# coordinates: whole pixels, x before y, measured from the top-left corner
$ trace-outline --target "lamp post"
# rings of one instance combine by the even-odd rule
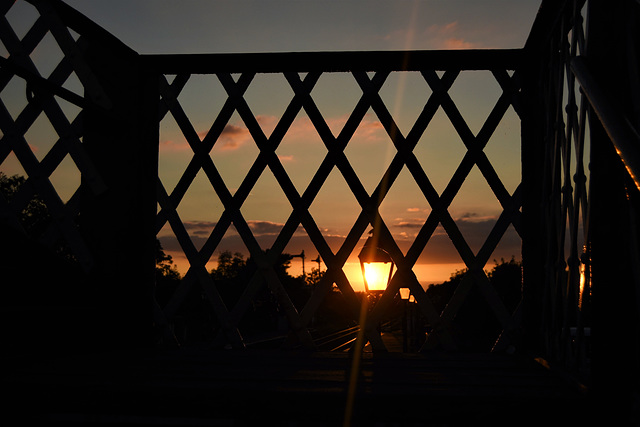
[[[358,256],[360,263],[364,281],[365,291],[367,294],[376,293],[381,293],[385,291],[390,281],[393,274],[394,264],[392,259],[388,252],[379,246],[379,240],[374,232],[366,241]]]
[[[392,277],[394,268],[394,263],[391,257],[387,251],[383,249],[383,245],[374,229],[366,241],[358,256],[362,271],[365,290],[365,294],[362,299],[361,318],[360,324],[362,330],[365,324],[362,319],[366,319],[366,314],[369,310],[370,305],[382,295],[386,289]]]
[[[403,317],[402,321],[403,339],[403,352],[407,353],[409,350],[409,341],[408,337],[411,332],[412,326],[411,318],[409,314],[410,306],[411,299],[413,299],[409,288],[403,288],[405,287],[399,289],[399,293],[403,304]]]
[[[347,400],[345,410],[345,425],[349,424],[352,415],[356,386],[360,368],[360,362],[363,346],[364,348],[364,331],[369,304],[369,297],[376,294],[379,295],[385,291],[390,281],[393,274],[394,263],[389,253],[379,246],[379,239],[374,230],[366,241],[358,256],[361,267],[366,295],[363,295],[359,321],[360,327],[354,346],[353,358],[347,396]]]

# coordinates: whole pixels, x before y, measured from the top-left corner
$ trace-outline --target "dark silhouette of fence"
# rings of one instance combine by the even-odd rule
[[[429,376],[444,372],[447,359],[471,368],[474,376],[485,368],[497,375],[512,364],[501,357],[507,351],[557,369],[586,385],[596,400],[628,415],[639,386],[640,264],[638,224],[640,137],[639,43],[640,6],[635,1],[544,1],[523,49],[503,50],[159,55],[140,55],[61,1],[26,0],[38,16],[21,39],[5,17],[0,22],[0,38],[7,52],[0,60],[0,91],[16,82],[24,91],[23,106],[15,111],[7,94],[0,105],[0,164],[13,154],[26,173],[26,182],[12,198],[0,197],[3,234],[7,237],[5,264],[11,271],[11,286],[27,286],[39,292],[47,275],[36,275],[35,247],[61,256],[53,273],[74,283],[66,288],[67,304],[24,308],[25,301],[5,303],[5,325],[27,317],[38,322],[17,334],[36,342],[56,343],[48,326],[69,315],[75,320],[63,324],[77,333],[68,343],[95,350],[147,349],[183,345],[174,333],[175,320],[194,288],[203,295],[211,332],[208,347],[245,349],[241,320],[265,285],[287,320],[285,347],[315,349],[311,321],[336,284],[345,310],[339,314],[357,322],[361,303],[342,268],[371,226],[386,240],[397,271],[361,327],[375,354],[388,350],[378,325],[396,302],[399,287],[409,287],[430,330],[421,352],[459,351],[454,321],[464,304],[484,303],[501,327],[491,351],[502,361],[487,368],[486,356],[451,356],[431,365],[423,359],[403,360],[424,379],[419,388],[408,387],[409,371],[398,384],[372,382],[362,397],[375,407],[397,388],[437,395]],[[414,274],[414,266],[440,224],[468,270],[442,312],[436,309]],[[448,209],[475,166],[501,205],[501,213],[483,244],[474,252]],[[445,188],[439,193],[414,150],[437,112],[442,110],[467,150]],[[364,116],[371,108],[397,151],[372,192],[366,190],[345,151]],[[405,167],[432,210],[407,250],[401,250],[379,208]],[[262,173],[270,170],[291,207],[291,212],[269,251],[263,251],[241,209]],[[309,209],[334,169],[339,172],[357,202],[359,214],[340,248],[334,253]],[[296,306],[277,273],[278,260],[301,225],[327,267],[302,308]],[[308,186],[300,193],[275,152],[300,112],[305,112],[327,151]],[[237,231],[256,266],[238,300],[232,306],[222,297],[206,266],[231,226]],[[212,159],[211,151],[234,113],[240,116],[259,152],[237,190],[231,192]],[[460,74],[472,70],[488,71],[502,91],[478,133],[472,131],[448,92]],[[483,270],[510,226],[522,240],[522,299],[515,309],[507,306]],[[224,208],[202,247],[196,247],[178,213],[177,207],[199,172],[203,172]],[[514,110],[521,122],[522,180],[513,192],[508,191],[484,149],[509,109]],[[379,92],[391,73],[417,72],[431,91],[409,133],[403,134]],[[361,93],[341,132],[333,134],[311,93],[322,74],[343,72],[354,78]],[[244,97],[256,74],[281,74],[294,94],[270,136],[266,135]],[[178,97],[194,74],[215,75],[227,97],[206,135],[200,138]],[[156,235],[168,223],[190,263],[188,272],[163,307],[154,299]],[[194,153],[174,189],[168,190],[158,175],[159,123],[170,114]],[[530,393],[515,394],[512,409],[543,402],[548,408],[585,402],[571,392],[554,394],[555,381],[545,370],[542,400],[533,400]],[[19,214],[36,195],[47,207],[51,220],[35,242],[20,221]],[[37,158],[24,135],[40,115],[47,118],[57,137],[47,154]],[[81,183],[70,199],[63,201],[50,177],[68,155],[81,175]],[[49,75],[43,75],[29,55],[50,34],[63,54]],[[255,387],[251,374],[238,368],[236,400],[244,391],[258,395],[268,390]],[[513,389],[532,390],[534,380],[498,381],[503,401]],[[206,368],[212,398],[222,399],[225,381]],[[369,367],[382,376],[401,365],[375,362]],[[467,390],[461,384],[442,408],[452,408]],[[342,396],[342,389],[319,400],[327,405]],[[153,372],[139,389],[152,394]],[[337,366],[313,355],[312,366]],[[2,17],[14,6],[13,2],[2,2]],[[282,373],[283,366],[273,362],[268,369]],[[488,390],[481,387],[470,394],[476,398]],[[78,114],[68,116],[69,104]]]

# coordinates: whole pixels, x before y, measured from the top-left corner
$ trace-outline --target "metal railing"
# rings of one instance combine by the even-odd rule
[[[529,154],[538,159],[525,191],[539,192],[540,198],[533,197],[530,202],[539,204],[540,221],[537,230],[545,236],[542,244],[523,238],[538,255],[523,255],[525,264],[525,282],[545,283],[524,297],[530,302],[532,337],[539,336],[539,349],[545,356],[587,381],[595,374],[594,382],[604,389],[605,378],[629,377],[625,387],[638,387],[638,334],[637,323],[639,308],[637,297],[640,286],[638,240],[638,159],[639,151],[637,104],[639,96],[636,70],[639,58],[633,27],[638,18],[638,7],[631,2],[621,2],[614,7],[598,1],[565,1],[554,4],[544,2],[525,49],[531,59],[528,68],[540,77],[531,80],[532,86],[527,88],[543,95],[528,94],[541,113],[530,111],[542,131],[531,128],[532,140],[545,141],[539,150],[533,149]],[[536,328],[535,315],[542,327]]]
[[[380,229],[392,243],[392,256],[399,269],[386,292],[374,309],[367,327],[368,339],[374,341],[374,348],[384,348],[374,326],[392,302],[401,284],[411,288],[421,309],[432,325],[434,333],[449,349],[456,345],[451,336],[451,322],[473,286],[477,284],[504,328],[514,328],[515,323],[496,292],[488,283],[484,269],[491,255],[510,224],[519,229],[520,192],[508,193],[483,150],[507,109],[513,105],[517,112],[518,77],[506,71],[517,68],[521,51],[510,51],[411,52],[364,52],[350,53],[165,56],[150,56],[142,58],[147,68],[164,75],[175,72],[171,85],[163,80],[161,87],[162,106],[161,116],[171,113],[194,153],[185,173],[169,195],[160,182],[158,231],[169,222],[190,262],[190,268],[181,287],[186,288],[197,282],[204,286],[221,322],[228,325],[227,335],[241,341],[235,327],[265,279],[277,299],[299,339],[310,343],[306,327],[334,282],[356,318],[360,304],[342,268],[369,226]],[[419,284],[412,269],[438,225],[442,224],[473,276],[455,295],[455,302],[442,315],[435,310]],[[502,214],[479,253],[473,253],[447,209],[472,169],[476,164],[502,206]],[[327,271],[302,310],[297,312],[272,269],[299,225],[302,225],[327,266]],[[443,194],[438,194],[413,150],[439,108],[443,109],[468,151]],[[232,223],[252,256],[261,267],[251,278],[244,294],[235,307],[225,307],[204,267]],[[400,249],[378,209],[404,167],[409,170],[432,210],[406,255]],[[262,251],[240,209],[261,175],[267,168],[272,172],[292,208],[292,212],[266,256]],[[373,192],[369,193],[362,184],[344,152],[368,110],[373,110],[397,151],[391,163]],[[340,249],[334,254],[309,209],[334,167],[339,171],[359,205],[361,212]],[[298,113],[304,110],[328,151],[307,188],[300,194],[275,152]],[[260,153],[236,192],[231,194],[209,154],[232,116],[237,110]],[[479,133],[474,135],[447,92],[461,71],[482,69],[488,66],[503,92]],[[224,211],[207,240],[198,252],[175,211],[199,170],[204,171],[224,207]],[[200,139],[177,99],[189,76],[195,72],[214,74],[226,91],[227,100],[204,139]],[[405,137],[378,93],[391,72],[419,71],[433,95],[424,98],[424,109]],[[335,73],[340,71],[352,76],[359,86],[361,96],[341,132],[335,137],[311,96],[312,89],[323,73]],[[271,135],[267,137],[243,96],[257,72],[283,73],[294,95]],[[165,314],[170,318],[180,305],[185,290],[165,306]],[[236,82],[230,72],[241,72]],[[441,78],[435,70],[446,70]],[[303,80],[298,73],[307,73]]]
[[[587,7],[584,1],[544,2],[526,46],[517,50],[178,55],[138,55],[62,2],[29,0],[20,4],[36,11],[32,27],[20,38],[5,16],[15,4],[3,2],[0,35],[5,51],[0,63],[0,89],[15,83],[24,96],[20,102],[3,90],[0,114],[0,165],[19,164],[28,179],[16,197],[0,199],[3,225],[26,233],[18,218],[30,200],[40,196],[53,217],[40,241],[52,248],[64,241],[72,258],[82,264],[103,313],[102,333],[128,337],[131,346],[153,335],[152,318],[167,341],[177,341],[171,327],[192,291],[205,298],[198,308],[208,319],[213,344],[243,347],[242,320],[265,285],[289,324],[290,340],[313,348],[309,325],[335,283],[351,320],[358,320],[359,299],[343,268],[371,225],[391,243],[390,254],[398,270],[364,325],[366,337],[376,351],[385,348],[376,326],[393,305],[400,286],[409,286],[431,331],[423,349],[459,349],[454,324],[463,304],[484,303],[500,325],[494,350],[513,345],[557,362],[571,371],[588,377],[597,354],[604,361],[602,341],[632,354],[624,366],[637,373],[637,325],[622,332],[606,331],[611,340],[603,339],[603,329],[622,321],[638,324],[638,155],[637,82],[627,76],[630,103],[619,103],[596,60],[604,55],[593,15],[588,26],[582,16]],[[442,312],[437,310],[415,275],[415,265],[441,225],[468,271]],[[449,209],[475,167],[500,204],[500,213],[483,243],[473,251]],[[300,225],[328,268],[303,305],[296,306],[275,269],[280,257]],[[241,210],[263,172],[271,172],[292,211],[266,253]],[[345,152],[368,111],[372,112],[393,147],[393,157],[372,191],[368,191]],[[303,111],[326,151],[307,187],[298,189],[275,151]],[[514,311],[507,307],[483,270],[510,226],[523,239],[523,303]],[[357,216],[337,251],[333,249],[310,208],[333,171],[338,172],[356,203]],[[256,265],[238,300],[231,304],[223,298],[207,267],[227,231],[235,229]],[[466,151],[441,192],[415,150],[438,112],[448,121]],[[380,207],[405,169],[431,211],[404,251]],[[240,117],[258,154],[237,189],[230,189],[216,165],[211,152],[234,114]],[[517,113],[522,125],[522,182],[508,192],[485,149],[508,109]],[[486,72],[501,89],[478,133],[473,133],[449,91],[463,72],[480,70]],[[188,271],[166,304],[153,306],[155,238],[168,223],[189,263]],[[223,207],[203,246],[197,247],[177,209],[196,176],[202,172]],[[345,75],[354,81],[360,94],[342,129],[334,133],[315,101],[313,89],[321,77],[330,73]],[[420,113],[405,135],[379,91],[392,74],[413,72],[431,93],[425,93]],[[270,136],[264,132],[245,95],[258,74],[278,74],[293,94]],[[211,126],[202,138],[181,103],[180,94],[195,74],[211,75],[221,85],[223,101],[220,113],[211,112]],[[193,154],[174,189],[168,189],[158,173],[159,122],[171,115]],[[82,181],[66,202],[61,198],[51,176],[69,155]],[[29,55],[50,34],[61,52],[58,64],[49,75],[43,75]],[[51,124],[57,137],[46,154],[36,153],[25,136],[39,116]],[[611,267],[604,251],[626,257],[616,281],[624,284],[618,301],[625,310],[605,306],[616,299],[603,277]],[[628,237],[621,245],[601,237],[607,226]],[[637,65],[637,45],[627,47],[635,55],[617,55]],[[112,263],[113,250],[126,247],[122,262]],[[602,171],[604,166],[623,171],[621,179]],[[615,161],[605,160],[606,147],[613,148]],[[75,116],[68,118],[67,104],[75,105]],[[623,198],[606,199],[621,190]],[[620,335],[632,335],[624,346]],[[117,156],[126,150],[126,159]]]

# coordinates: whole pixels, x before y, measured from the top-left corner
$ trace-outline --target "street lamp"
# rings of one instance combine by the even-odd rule
[[[394,264],[388,252],[378,246],[379,239],[375,232],[369,236],[360,252],[358,256],[360,263],[363,276],[365,290],[367,295],[363,295],[359,319],[359,323],[360,327],[353,347],[354,351],[347,395],[347,403],[345,409],[345,426],[349,423],[351,418],[355,396],[355,392],[358,378],[360,374],[360,361],[363,348],[365,344],[365,329],[367,314],[369,307],[369,299],[373,293],[381,294],[385,291],[392,277],[393,273]]]
[[[407,353],[411,346],[413,339],[409,340],[414,334],[414,320],[412,304],[415,300],[409,288],[403,287],[398,290],[402,301],[403,307],[402,329],[403,335],[403,352]]]
[[[379,240],[375,234],[369,236],[358,256],[360,263],[364,281],[365,291],[368,293],[380,293],[385,291],[393,275],[394,264],[392,259],[388,252],[379,247]]]

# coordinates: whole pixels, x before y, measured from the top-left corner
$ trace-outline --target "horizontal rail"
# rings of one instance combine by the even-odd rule
[[[359,326],[353,326],[355,327],[346,328],[328,335],[320,337],[314,341],[314,342],[319,351],[340,351],[349,348],[351,343],[355,340],[360,328]]]
[[[370,71],[418,71],[427,69],[444,70],[449,69],[472,70],[502,69],[513,70],[519,67],[522,57],[522,49],[505,49],[503,50],[462,50],[446,51],[442,50],[402,51],[313,52],[269,53],[178,54],[160,54],[142,55],[143,64],[147,69],[166,74],[177,74],[181,73],[204,74],[223,72],[233,73],[244,72],[269,73],[296,72],[311,72],[316,71],[329,72]]]
[[[640,191],[640,136],[628,120],[625,115],[618,111],[610,97],[597,83],[583,58],[577,57],[571,60],[571,68],[583,91],[601,122],[622,161],[636,186]]]

